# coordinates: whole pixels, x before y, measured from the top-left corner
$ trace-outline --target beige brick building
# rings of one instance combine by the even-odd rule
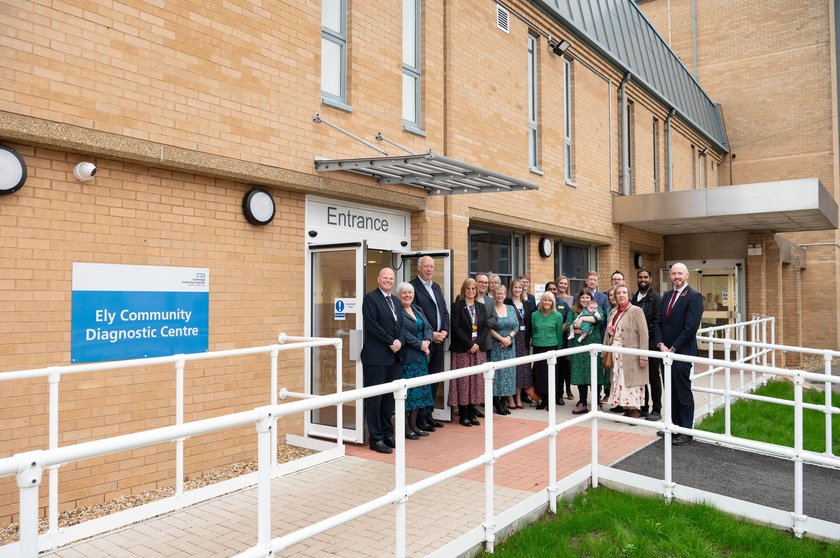
[[[655,218],[617,223],[618,203],[651,196],[667,205],[674,195],[740,184],[816,177],[833,200],[838,198],[836,33],[833,3],[814,0],[770,9],[705,1],[696,16],[698,82],[685,81],[692,102],[672,98],[610,48],[610,39],[589,33],[586,17],[570,18],[550,2],[422,1],[407,19],[412,2],[366,1],[241,3],[125,2],[26,3],[0,0],[3,28],[0,46],[0,143],[20,155],[28,171],[22,188],[0,198],[0,301],[0,372],[72,364],[73,263],[199,268],[209,272],[208,351],[273,344],[280,330],[293,335],[334,335],[362,327],[354,315],[334,321],[335,299],[361,299],[383,264],[411,276],[417,251],[435,252],[438,279],[456,292],[466,275],[490,269],[508,279],[527,270],[536,285],[565,274],[578,281],[597,268],[605,285],[614,268],[634,278],[635,255],[656,271],[675,261],[718,262],[722,311],[708,323],[761,312],[783,320],[779,341],[838,347],[837,230],[798,232],[776,242],[773,231],[742,228],[715,238],[703,232],[689,238]],[[64,445],[171,424],[175,413],[172,368],[144,367],[110,374],[86,373],[61,379],[60,444]],[[61,467],[60,505],[63,510],[173,483],[173,448],[162,446]],[[268,398],[266,362],[255,357],[187,366],[185,420],[194,420],[264,405]],[[430,151],[461,163],[461,175],[479,175],[477,190],[505,180],[538,188],[439,196],[449,184],[385,184],[363,174],[316,171],[316,160],[364,160]],[[0,456],[47,446],[47,385],[45,380],[0,382]],[[690,0],[618,5],[653,25],[644,40],[670,44],[687,69],[665,58],[644,64],[683,81],[693,68]],[[186,441],[187,475],[253,457],[256,446],[252,428]],[[282,361],[281,384],[294,391],[326,392],[334,388],[329,359],[315,352]],[[271,193],[275,219],[256,227],[243,214],[243,197],[256,186]],[[283,433],[329,435],[335,420],[325,414],[282,424]],[[0,479],[0,516],[7,522],[16,514],[15,479]],[[346,213],[388,221],[389,231],[335,224]],[[348,341],[344,356],[345,386],[354,387],[362,375]],[[348,440],[361,436],[360,413],[352,407],[345,418]],[[74,179],[73,166],[85,160],[97,165],[92,181]],[[554,247],[551,256],[541,255],[537,245],[546,237]],[[775,25],[795,25],[797,33],[776,33]],[[803,329],[803,313],[822,327]],[[612,21],[627,38],[638,32]],[[817,214],[818,225],[832,219],[829,211]],[[563,39],[571,44],[565,52],[553,51]],[[715,114],[709,124],[691,116]]]

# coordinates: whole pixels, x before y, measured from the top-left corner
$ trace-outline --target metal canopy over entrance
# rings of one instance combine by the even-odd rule
[[[537,190],[537,185],[488,170],[454,159],[441,155],[430,150],[425,154],[330,160],[315,160],[315,169],[320,172],[343,171],[355,172],[375,178],[380,185],[408,185],[426,189],[430,194],[438,195]]]
[[[675,234],[690,234],[735,231],[759,231],[792,232],[836,229],[838,225],[838,205],[817,178],[812,178],[690,190],[626,196],[613,198],[613,223],[628,225],[639,229],[664,235]]]

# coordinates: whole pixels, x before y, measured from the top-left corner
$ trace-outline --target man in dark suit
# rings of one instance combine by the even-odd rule
[[[401,347],[400,321],[398,317],[399,303],[393,300],[391,293],[395,280],[394,271],[390,268],[382,268],[377,277],[378,288],[366,294],[362,304],[364,342],[361,354],[365,387],[391,382],[402,377],[398,353]],[[364,413],[368,431],[370,448],[380,453],[392,453],[392,448],[396,447],[392,420],[395,405],[392,393],[366,399]]]
[[[660,307],[660,326],[656,332],[656,345],[661,352],[697,356],[698,352],[696,338],[704,308],[704,299],[702,295],[688,286],[689,273],[685,264],[677,263],[670,267],[670,277],[675,289],[663,295]],[[672,396],[671,407],[672,423],[687,428],[693,427],[694,403],[690,379],[691,363],[674,361],[671,368],[671,378]],[[689,444],[693,437],[677,433],[672,440],[672,444],[679,446]]]
[[[645,268],[640,268],[637,273],[637,283],[638,289],[631,299],[632,304],[640,307],[644,313],[648,328],[649,350],[654,351],[658,349],[656,342],[656,331],[659,327],[661,296],[651,287],[651,271]],[[645,386],[645,400],[640,413],[652,422],[661,420],[661,410],[662,382],[661,378],[662,360],[658,358],[650,358],[648,362],[649,384]]]
[[[431,280],[435,270],[435,260],[429,256],[423,256],[418,261],[418,275],[410,281],[415,291],[415,302],[421,309],[423,313],[431,323],[432,332],[432,341],[430,348],[428,368],[429,374],[439,373],[443,370],[444,350],[444,342],[449,334],[450,326],[450,320],[447,308],[448,304],[439,285]],[[418,418],[418,426],[421,430],[432,431],[445,425],[433,419],[434,405],[421,409]],[[434,401],[439,383],[435,383],[430,385]]]

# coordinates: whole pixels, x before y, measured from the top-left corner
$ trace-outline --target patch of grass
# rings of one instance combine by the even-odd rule
[[[810,539],[796,539],[792,534],[739,520],[705,505],[666,504],[662,498],[639,496],[598,488],[579,495],[572,501],[559,504],[557,515],[527,526],[495,547],[495,554],[481,553],[486,558],[599,557],[633,558],[663,557],[684,558],[726,557],[731,558],[805,558],[809,557],[840,558],[840,546]]]
[[[786,446],[793,447],[794,437],[794,408],[777,404],[758,401],[738,400],[731,406],[731,432],[734,436]],[[803,449],[821,453],[825,451],[825,423],[824,414],[817,411],[805,409],[803,413]],[[756,394],[782,399],[793,400],[794,391],[792,383],[784,381],[774,381],[756,390]],[[724,410],[721,408],[695,428],[711,432],[724,433]],[[840,415],[833,415],[832,420],[832,444],[834,455],[840,454]],[[808,389],[803,391],[803,401],[809,403],[824,404],[825,396],[823,391]],[[834,406],[840,406],[840,395],[834,393],[832,397]]]

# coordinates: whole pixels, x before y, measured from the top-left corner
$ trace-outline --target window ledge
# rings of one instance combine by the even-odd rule
[[[336,108],[343,111],[349,112],[353,112],[353,108],[351,106],[344,103],[338,100],[321,96],[321,104],[327,105],[331,107]]]
[[[544,176],[544,172],[538,168],[536,167],[529,167],[529,172],[540,176]]]
[[[420,128],[410,123],[403,121],[403,130],[410,133],[423,137],[427,137],[427,133]]]

